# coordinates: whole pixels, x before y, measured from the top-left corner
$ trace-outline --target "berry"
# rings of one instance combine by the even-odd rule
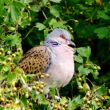
[[[14,52],[12,55],[13,59],[16,55]]]
[[[10,57],[6,59],[8,60],[6,61],[11,62],[12,60],[12,58]]]
[[[6,64],[6,61],[3,61],[2,64],[2,66],[6,66],[7,62]]]
[[[10,51],[8,51],[7,54],[9,55],[13,52]]]
[[[2,48],[0,48],[0,52],[2,52],[3,54],[4,50],[3,48]]]

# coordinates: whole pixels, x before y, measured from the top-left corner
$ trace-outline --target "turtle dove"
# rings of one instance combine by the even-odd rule
[[[49,77],[42,80],[49,86],[46,88],[53,86],[57,88],[63,87],[68,84],[70,80],[71,80],[74,73],[74,49],[75,45],[71,40],[71,36],[69,32],[63,29],[58,29],[60,28],[56,29],[55,29],[51,32],[48,35],[44,42],[44,45],[42,46],[38,46],[33,48],[26,53],[22,59],[19,64],[19,67],[23,69],[25,73],[37,73],[41,72],[44,73],[48,73],[49,75]],[[47,94],[49,90],[50,89],[47,89]]]

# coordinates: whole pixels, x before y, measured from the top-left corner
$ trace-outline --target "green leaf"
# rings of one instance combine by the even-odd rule
[[[107,91],[107,87],[104,86],[106,85],[103,85],[99,87],[96,89],[96,94],[97,96],[101,96],[105,95],[105,94]]]
[[[51,19],[49,23],[49,25],[53,27],[54,28],[59,28],[57,27],[61,28],[65,28],[67,27],[63,24],[67,23],[64,21],[58,21],[55,19]]]
[[[21,45],[21,39],[19,34],[15,34],[13,35],[9,34],[11,35],[6,36],[5,40],[4,38],[6,44],[7,43],[9,45],[13,46],[17,45],[17,46]]]
[[[27,104],[27,100],[25,96],[26,95],[22,95],[21,97],[21,101],[24,106],[28,105]]]
[[[108,38],[110,37],[110,29],[107,27],[100,27],[96,29],[94,30],[96,31],[94,31],[97,35],[99,39]]]
[[[50,12],[53,16],[58,17],[60,16],[59,9],[60,8],[56,5],[50,7]]]
[[[110,18],[104,11],[98,11],[97,17],[100,18],[102,18],[106,20],[109,20]]]
[[[19,3],[21,2],[13,1],[10,5],[10,10],[12,22],[14,22],[18,21],[18,19],[20,18],[21,12],[22,7],[23,9],[23,4]]]
[[[76,49],[79,54],[83,57],[89,58],[91,54],[91,48],[89,47],[81,47]]]
[[[28,4],[32,2],[34,0],[19,0],[23,3]]]
[[[60,3],[62,1],[60,0],[49,0],[56,3]]]
[[[50,95],[54,97],[56,93],[56,91],[55,87],[51,87],[50,90]]]
[[[35,12],[39,12],[39,11],[41,7],[42,6],[36,5],[32,5],[31,10]]]
[[[38,30],[43,30],[47,27],[43,24],[41,23],[36,23],[36,26],[34,26],[38,28]]]
[[[3,0],[0,0],[0,15],[4,14],[3,13],[3,8],[4,10],[3,4],[4,4]]]
[[[66,97],[62,97],[60,100],[61,105],[62,104],[64,104],[69,101],[67,99]]]
[[[7,76],[8,83],[9,81],[11,84],[11,81],[16,80],[17,76],[16,73],[11,73],[9,72]]]
[[[69,99],[69,110],[74,110],[80,105],[84,102],[83,101],[80,97],[81,96],[78,96],[72,99],[74,100],[70,101]]]
[[[4,110],[5,109],[1,106],[0,105],[0,110]]]
[[[43,4],[46,5],[47,4],[49,0],[42,0]]]
[[[86,68],[85,69],[82,65],[78,67],[78,70],[80,74],[82,74],[87,75],[92,72],[92,69]]]
[[[83,58],[79,55],[76,56],[75,54],[75,61],[77,61],[79,63],[83,63]]]

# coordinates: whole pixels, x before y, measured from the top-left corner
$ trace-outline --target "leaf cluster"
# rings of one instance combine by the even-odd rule
[[[109,17],[110,10],[109,8],[110,2],[106,0],[44,0],[0,0],[0,109],[10,110],[37,110],[75,110],[79,109],[84,110],[105,110],[110,109],[110,72],[109,68],[110,62],[110,25],[110,15]],[[71,32],[72,38],[75,42],[77,47],[75,57],[75,66],[76,72],[70,84],[60,90],[61,97],[60,101],[54,98],[57,94],[55,88],[51,88],[50,95],[51,93],[52,98],[48,99],[46,98],[43,90],[46,85],[42,82],[34,80],[34,77],[48,77],[43,74],[34,75],[32,74],[25,74],[21,69],[16,66],[22,56],[24,50],[24,53],[33,46],[41,44],[42,45],[45,38],[50,31],[56,28],[63,28]]]

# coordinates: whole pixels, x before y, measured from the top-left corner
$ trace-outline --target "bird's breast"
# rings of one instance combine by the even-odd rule
[[[50,76],[47,80],[46,78],[46,82],[51,85],[51,84],[55,86],[55,87],[59,87],[67,85],[72,78],[72,77],[74,73],[74,65],[73,58],[73,54],[71,51],[70,53],[68,52],[64,53],[66,52],[61,53],[61,50],[59,54],[57,51],[57,54],[52,53],[51,58],[52,56],[51,60],[51,64],[47,72]]]

